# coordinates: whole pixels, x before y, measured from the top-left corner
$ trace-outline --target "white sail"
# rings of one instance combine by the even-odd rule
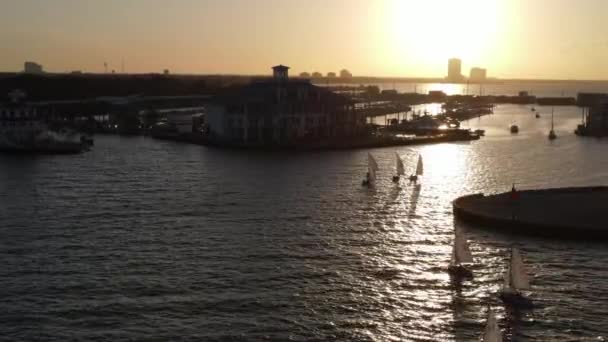
[[[510,262],[507,266],[507,268],[504,276],[504,280],[503,291],[511,291],[511,271]]]
[[[456,228],[455,233],[455,238],[453,246],[453,258],[452,262],[457,265],[463,263],[472,263],[473,259],[466,238],[463,234],[460,229]]]
[[[422,157],[420,154],[419,156],[416,171],[416,175],[420,176],[423,175],[424,170]]]
[[[368,154],[368,167],[370,171],[373,169],[373,171],[377,171],[379,170],[378,165],[374,157],[369,153]]]
[[[502,342],[502,335],[495,316],[492,310],[489,308],[487,321],[482,340],[484,342]]]
[[[398,153],[395,153],[396,157],[396,169],[397,175],[399,175],[400,176],[405,174],[405,170],[403,162],[401,158]]]
[[[373,187],[374,185],[375,187],[376,175],[376,171],[378,171],[378,166],[376,161],[372,155],[368,153],[368,170],[369,178],[368,176],[369,185]]]
[[[519,290],[525,289],[529,289],[530,286],[528,277],[526,273],[525,267],[518,249],[514,248],[512,251],[510,267],[510,284],[512,288]]]
[[[375,187],[376,177],[376,169],[370,165],[368,168],[369,175],[368,182],[369,180],[369,185],[373,187],[374,185]]]

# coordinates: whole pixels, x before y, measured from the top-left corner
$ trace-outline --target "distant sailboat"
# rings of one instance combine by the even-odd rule
[[[401,158],[397,152],[395,152],[396,160],[396,175],[392,177],[394,182],[399,182],[401,176],[405,174],[405,170],[403,162]]]
[[[520,292],[520,290],[526,290],[530,288],[530,285],[524,264],[518,249],[513,248],[511,252],[511,256],[505,277],[505,282],[502,290],[500,296],[504,302],[515,305],[523,305],[527,306],[531,305],[531,301],[523,296]]]
[[[512,124],[510,127],[510,132],[513,134],[517,134],[519,132],[519,128],[516,124]]]
[[[423,160],[421,155],[419,155],[415,174],[411,176],[410,177],[410,181],[413,182],[417,182],[419,176],[422,176],[424,172]]]
[[[379,170],[378,165],[376,161],[372,155],[368,153],[368,171],[366,175],[366,178],[362,183],[363,186],[373,187],[375,186],[376,176],[376,172]]]
[[[455,228],[455,235],[453,244],[452,255],[448,271],[452,276],[459,278],[471,278],[473,273],[462,264],[473,263],[473,260],[466,237],[463,233],[460,228]]]
[[[497,322],[495,315],[491,309],[488,309],[488,315],[486,325],[482,339],[483,342],[502,342],[502,334]]]
[[[557,138],[556,134],[554,130],[554,110],[552,107],[551,120],[551,129],[548,136],[549,140],[553,140]]]

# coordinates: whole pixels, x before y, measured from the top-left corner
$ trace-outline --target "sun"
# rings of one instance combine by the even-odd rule
[[[443,72],[448,58],[455,57],[462,58],[465,64],[478,63],[484,64],[484,57],[489,55],[488,51],[496,36],[496,29],[499,25],[500,15],[499,0],[385,0],[384,16],[386,31],[383,44],[387,54],[395,54],[398,59],[417,65],[423,70],[429,72],[432,68],[434,75],[439,71]],[[437,66],[442,69],[436,71]]]

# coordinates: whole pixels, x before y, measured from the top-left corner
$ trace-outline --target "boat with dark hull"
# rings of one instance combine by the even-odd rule
[[[70,121],[50,114],[47,110],[21,101],[26,95],[19,91],[15,91],[8,95],[11,101],[5,104],[0,104],[0,151],[14,153],[27,153],[60,154],[79,153],[87,150],[92,145],[89,139],[83,139],[83,134],[71,125]]]

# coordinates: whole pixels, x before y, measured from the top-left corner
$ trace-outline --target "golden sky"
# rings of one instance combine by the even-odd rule
[[[0,0],[0,71],[20,71],[25,60],[37,61],[50,71],[79,70],[102,73],[104,61],[119,72],[123,59],[126,71],[135,73],[160,72],[166,68],[176,73],[219,74],[268,74],[270,66],[281,63],[291,66],[293,72],[318,71],[325,73],[346,68],[356,75],[415,77],[441,77],[445,75],[447,58],[462,57],[465,75],[472,66],[487,67],[491,76],[507,78],[608,79],[608,0],[170,0]]]

